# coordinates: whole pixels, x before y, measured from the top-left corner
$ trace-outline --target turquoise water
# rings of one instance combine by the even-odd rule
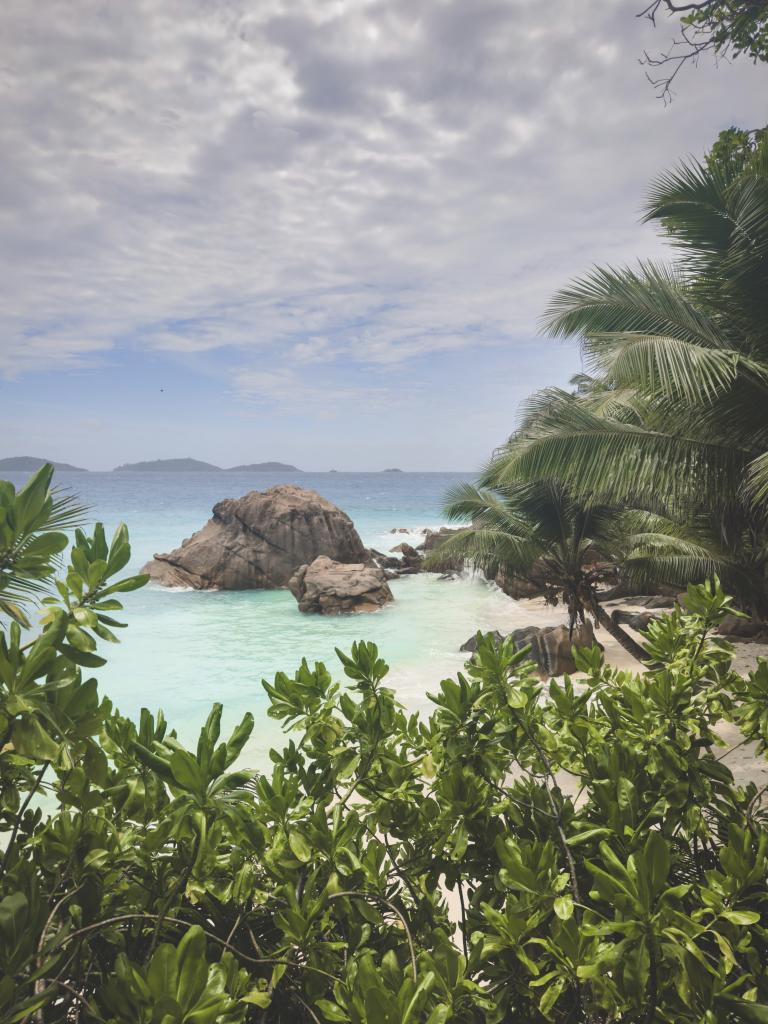
[[[231,725],[250,709],[258,722],[245,759],[256,768],[266,762],[269,748],[279,741],[279,726],[266,716],[266,698],[260,682],[281,670],[293,673],[303,657],[339,666],[333,648],[348,649],[355,639],[373,640],[391,667],[390,684],[409,708],[427,707],[426,691],[435,691],[440,679],[461,669],[464,658],[457,649],[473,631],[527,624],[528,613],[483,581],[467,578],[447,581],[431,574],[393,580],[394,603],[375,613],[348,617],[307,616],[299,612],[294,598],[288,591],[210,592],[167,590],[152,585],[124,597],[126,630],[120,632],[121,645],[104,645],[108,663],[98,674],[101,688],[124,713],[135,716],[142,707],[161,708],[183,739],[191,742],[214,700],[225,704],[225,725]],[[446,489],[469,475],[398,473],[346,474],[215,474],[91,473],[61,475],[58,482],[90,505],[92,518],[102,520],[110,531],[121,521],[128,523],[132,545],[131,569],[137,571],[154,553],[172,549],[207,521],[214,502],[289,481],[317,491],[350,514],[365,544],[386,551],[405,538],[389,533],[394,528],[419,529],[444,523],[440,508]]]

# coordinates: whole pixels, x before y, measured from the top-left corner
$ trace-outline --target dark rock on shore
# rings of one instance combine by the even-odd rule
[[[718,628],[718,633],[725,636],[746,639],[752,639],[764,633],[768,632],[768,623],[757,620],[745,618],[733,615],[727,615]]]
[[[383,571],[375,566],[363,563],[344,564],[321,555],[308,565],[301,566],[291,579],[289,584],[291,591],[298,601],[299,610],[306,613],[331,614],[373,612],[394,599]]]
[[[657,617],[653,611],[635,611],[619,609],[615,609],[611,614],[611,618],[614,623],[618,625],[625,625],[636,631],[642,631],[646,630],[653,619]]]
[[[494,581],[503,593],[515,600],[528,599],[542,596],[543,592],[541,588],[527,580],[506,576],[503,572],[499,572],[495,578]]]
[[[401,567],[401,560],[391,555],[388,555],[375,549],[371,548],[368,553],[370,560],[380,568],[387,570],[393,570],[395,576],[397,568]]]
[[[674,607],[676,600],[674,596],[656,595],[639,595],[621,599],[621,604],[625,606],[642,608],[647,609],[670,609]],[[604,595],[601,599],[605,600]]]
[[[253,491],[240,498],[223,500],[214,506],[212,517],[205,526],[172,552],[158,555],[143,568],[154,581],[166,586],[188,586],[198,589],[242,590],[285,588],[296,570],[323,555],[343,564],[368,562],[368,554],[349,516],[315,492],[292,485],[280,485],[263,492]]]
[[[540,673],[547,676],[557,676],[577,671],[572,651],[572,647],[592,647],[596,642],[591,621],[576,626],[571,636],[566,625],[540,628],[533,626],[513,631],[510,636],[517,650],[531,644],[530,658],[535,662]],[[471,638],[459,649],[463,651],[474,652],[477,646],[476,636]],[[504,638],[501,634],[495,631],[493,635],[497,642]]]
[[[477,650],[478,642],[477,633],[471,637],[459,648],[460,652],[473,653]],[[490,633],[497,645],[505,639],[505,635],[496,630],[495,630]]]

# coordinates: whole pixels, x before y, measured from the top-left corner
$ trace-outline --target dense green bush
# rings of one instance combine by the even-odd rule
[[[718,586],[690,588],[686,606],[651,626],[645,643],[657,666],[642,677],[604,667],[597,649],[578,655],[586,679],[543,684],[522,652],[483,639],[465,674],[440,683],[429,720],[406,714],[384,683],[388,668],[373,645],[362,643],[340,658],[346,682],[337,682],[322,664],[265,683],[272,716],[295,733],[264,776],[237,767],[254,724],[250,715],[222,742],[217,705],[203,727],[196,749],[186,750],[158,712],[132,724],[97,693],[95,642],[113,640],[115,594],[142,584],[143,578],[115,579],[130,557],[123,527],[108,546],[99,526],[90,539],[79,531],[38,635],[28,639],[14,621],[0,629],[0,826],[6,834],[0,877],[0,1021],[142,1024],[341,1021],[370,1024],[572,1021],[675,1022],[768,1021],[768,837],[762,791],[736,787],[712,728],[719,719],[734,721],[762,752],[768,743],[768,662],[745,682],[729,670],[730,647],[711,633],[731,605]],[[48,479],[43,474],[21,493],[0,485],[0,571],[9,586],[17,551],[45,536]],[[33,572],[45,579],[62,544],[48,540],[32,549],[47,553]]]

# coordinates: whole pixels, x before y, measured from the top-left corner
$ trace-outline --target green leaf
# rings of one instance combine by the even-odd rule
[[[722,912],[720,916],[724,918],[733,924],[746,926],[758,923],[760,920],[760,914],[753,911],[742,911],[729,910]]]
[[[299,831],[294,828],[288,832],[288,840],[290,848],[296,858],[303,863],[307,863],[313,859],[313,851],[311,845]]]
[[[574,905],[573,898],[569,893],[555,898],[553,906],[555,914],[562,920],[567,920],[572,917],[574,910]]]

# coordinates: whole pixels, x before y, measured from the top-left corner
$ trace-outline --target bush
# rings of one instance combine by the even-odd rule
[[[159,712],[131,723],[96,692],[97,640],[114,640],[116,593],[141,585],[143,578],[115,579],[130,557],[124,527],[108,546],[99,525],[91,538],[78,531],[67,568],[47,603],[41,633],[28,641],[15,621],[0,629],[0,825],[7,836],[0,874],[0,1023],[102,1021],[118,1024],[350,1021],[356,1024],[450,1024],[480,1022],[768,1022],[767,836],[763,791],[735,785],[712,728],[719,719],[732,720],[763,754],[768,744],[768,661],[745,681],[730,670],[731,647],[711,634],[732,606],[718,585],[690,588],[686,607],[651,625],[646,643],[656,665],[642,677],[605,667],[597,649],[576,653],[586,680],[541,683],[525,653],[483,637],[464,674],[440,684],[429,720],[407,714],[384,683],[388,668],[373,644],[360,643],[339,657],[346,680],[343,686],[320,663],[266,683],[271,715],[294,733],[266,776],[237,768],[254,723],[248,714],[227,740],[220,739],[220,705],[213,708],[194,750],[185,749]],[[30,528],[29,505],[50,500],[45,476],[18,494],[0,486],[0,578],[11,584],[13,549],[46,536],[44,508]],[[61,545],[50,541],[34,573],[47,580]]]

